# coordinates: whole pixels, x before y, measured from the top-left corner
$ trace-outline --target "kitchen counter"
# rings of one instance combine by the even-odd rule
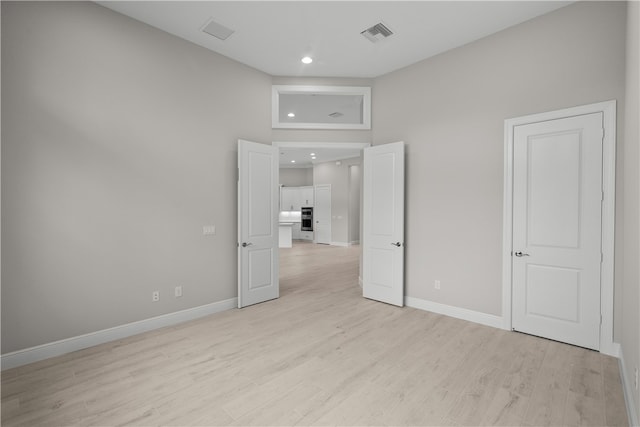
[[[292,248],[292,228],[295,222],[279,222],[279,248]]]

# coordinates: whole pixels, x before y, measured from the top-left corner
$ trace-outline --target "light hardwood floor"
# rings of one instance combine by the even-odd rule
[[[281,249],[281,299],[238,310],[231,310],[194,321],[2,372],[2,426],[111,425],[605,425],[628,425],[616,359],[592,351],[517,333],[509,332],[410,308],[399,308],[363,299],[358,284],[358,247],[345,248],[299,243],[291,249]]]

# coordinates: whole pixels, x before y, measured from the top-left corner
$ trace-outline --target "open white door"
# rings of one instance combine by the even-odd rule
[[[279,231],[278,219],[279,209],[278,203],[279,179],[278,150],[272,146],[239,140],[238,145],[238,302],[239,308],[277,298],[279,297],[278,247]]]
[[[399,306],[404,306],[404,142],[364,148],[363,201],[363,293],[364,297]]]

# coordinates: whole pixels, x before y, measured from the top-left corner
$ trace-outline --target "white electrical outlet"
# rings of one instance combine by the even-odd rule
[[[441,282],[439,280],[435,280],[434,284],[434,288],[438,290],[440,290],[441,286]]]
[[[160,297],[160,295],[159,291],[154,291],[152,294],[152,302],[156,302],[159,301]]]
[[[182,286],[176,286],[175,289],[175,298],[182,297]]]

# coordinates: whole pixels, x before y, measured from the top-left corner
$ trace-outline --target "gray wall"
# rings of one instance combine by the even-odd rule
[[[500,316],[502,296],[501,278],[504,120],[508,118],[612,99],[624,100],[625,3],[580,2],[379,78],[375,80],[373,101],[374,145],[401,139],[407,143],[406,292],[408,296]],[[435,290],[433,284],[436,279],[441,281],[441,290]]]
[[[204,49],[92,3],[2,3],[2,247],[2,349],[5,353],[179,310],[236,297],[236,142],[239,137],[269,144],[271,137],[271,77]],[[212,224],[217,226],[217,235],[202,237],[202,226]],[[184,297],[173,299],[173,287],[183,285]],[[155,289],[161,291],[161,301],[153,304],[150,296]]]
[[[313,185],[313,168],[280,168],[279,173],[279,181],[281,185],[286,186],[309,186]]]
[[[314,165],[313,174],[314,185],[331,184],[331,203],[332,217],[331,226],[332,242],[345,244],[349,244],[349,166],[362,163],[360,157],[351,159],[341,160],[339,166],[335,162],[327,162]]]
[[[626,89],[624,141],[621,155],[624,159],[623,199],[624,239],[622,288],[623,303],[622,310],[622,332],[619,337],[626,368],[626,376],[630,381],[630,389],[633,394],[636,410],[640,412],[640,398],[638,390],[633,389],[634,370],[640,366],[640,318],[639,314],[640,300],[640,247],[640,210],[639,206],[640,192],[640,131],[639,127],[640,115],[640,54],[640,2],[628,2],[627,35]],[[636,420],[640,420],[640,413],[636,413]]]

